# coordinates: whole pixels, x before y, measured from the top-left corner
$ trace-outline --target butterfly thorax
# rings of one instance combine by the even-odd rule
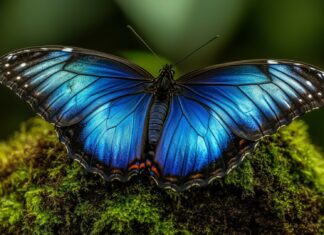
[[[167,63],[160,71],[160,73],[153,85],[155,89],[155,94],[158,95],[167,95],[174,90],[174,78],[173,80],[174,70],[172,69],[172,65],[168,65]]]

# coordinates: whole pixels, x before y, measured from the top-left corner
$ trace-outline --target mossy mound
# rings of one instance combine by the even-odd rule
[[[196,187],[181,193],[159,189],[151,180],[144,177],[135,177],[125,184],[119,182],[107,183],[98,176],[88,173],[77,163],[68,158],[64,147],[58,141],[52,126],[37,118],[29,121],[22,126],[21,131],[14,135],[11,140],[0,143],[0,234],[7,234],[119,234],[244,234],[248,233],[279,234],[324,234],[324,158],[309,141],[305,124],[299,120],[277,134],[262,141],[254,153],[246,158],[243,164],[221,180],[217,180],[207,187],[201,188]]]

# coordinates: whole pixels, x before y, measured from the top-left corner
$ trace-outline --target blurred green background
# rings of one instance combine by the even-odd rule
[[[111,1],[101,0],[91,1],[69,0],[1,0],[0,5],[0,53],[3,54],[9,51],[24,47],[53,44],[67,45],[87,48],[119,55],[133,60],[155,74],[161,65],[156,62],[143,46],[126,28],[127,23],[133,25],[157,53],[168,60],[174,62],[216,34],[220,34],[221,38],[196,54],[179,67],[180,74],[204,66],[229,61],[258,58],[283,58],[303,61],[324,68],[324,13],[324,0],[301,0],[297,1],[289,0],[282,1],[270,0],[259,1],[219,0],[141,0],[133,1],[121,0]],[[11,133],[19,127],[19,123],[35,115],[27,105],[6,88],[0,86],[0,102],[1,112],[0,139],[6,138]],[[304,118],[309,124],[313,140],[320,146],[324,147],[324,109],[307,114]]]

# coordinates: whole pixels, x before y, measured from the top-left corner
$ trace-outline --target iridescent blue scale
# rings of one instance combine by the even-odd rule
[[[57,47],[31,48],[14,52],[0,58],[0,82],[13,90],[31,105],[33,109],[48,121],[54,124],[62,142],[67,146],[70,156],[80,162],[90,171],[98,173],[107,180],[118,179],[124,181],[141,172],[148,171],[155,181],[162,187],[170,187],[177,190],[183,190],[195,184],[203,185],[218,177],[223,176],[240,163],[246,154],[253,150],[258,140],[277,131],[281,127],[288,124],[295,118],[311,110],[324,106],[324,73],[319,69],[307,64],[281,60],[259,60],[243,61],[213,66],[190,73],[174,82],[172,66],[166,65],[161,71],[159,77],[155,79],[143,69],[127,61],[114,56],[77,48]]]

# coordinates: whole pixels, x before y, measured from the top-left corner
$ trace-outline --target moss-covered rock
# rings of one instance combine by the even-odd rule
[[[68,158],[64,147],[58,141],[55,133],[50,125],[39,119],[33,119],[22,126],[21,130],[8,141],[0,143],[0,234],[51,234],[55,233],[72,234],[218,234],[226,233],[303,234],[324,234],[324,158],[309,141],[305,124],[299,120],[277,134],[262,141],[254,153],[246,158],[243,164],[221,180],[217,180],[207,187],[191,189],[181,193],[159,189],[151,180],[144,177],[136,177],[124,184],[119,182],[107,183],[98,176],[88,173],[77,163]]]

